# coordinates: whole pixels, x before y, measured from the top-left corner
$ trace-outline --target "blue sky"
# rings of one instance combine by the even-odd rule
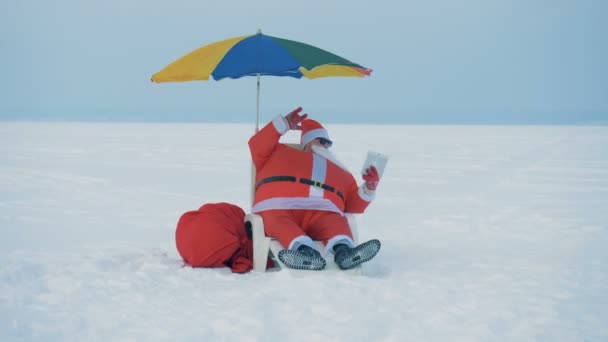
[[[356,2],[351,0],[292,2],[288,1],[102,0],[20,0],[3,2],[0,6],[0,67],[5,81],[0,84],[0,120],[85,120],[254,122],[256,95],[255,78],[202,82],[152,84],[150,76],[189,51],[212,42],[255,32],[260,27],[265,34],[305,42],[328,50],[374,70],[373,76],[365,79],[331,78],[314,80],[266,77],[262,79],[261,109],[264,122],[301,104],[312,116],[327,122],[504,124],[521,123],[567,123],[608,122],[608,1],[474,0],[452,1],[442,0]]]

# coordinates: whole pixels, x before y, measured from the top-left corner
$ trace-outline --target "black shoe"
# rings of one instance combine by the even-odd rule
[[[308,246],[303,245],[299,247],[297,251],[291,250],[281,250],[278,254],[279,259],[287,268],[302,270],[323,270],[326,266],[326,262],[318,251]]]
[[[308,256],[313,257],[317,257],[322,258],[322,257],[319,251],[306,245],[302,245],[298,247],[297,251]]]
[[[340,269],[345,270],[351,269],[374,258],[381,248],[381,244],[379,240],[373,239],[353,248],[351,248],[344,244],[339,244],[333,247],[335,253],[334,260]]]

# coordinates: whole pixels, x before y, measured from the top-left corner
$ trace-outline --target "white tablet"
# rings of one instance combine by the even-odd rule
[[[366,170],[371,166],[375,166],[381,179],[388,160],[388,156],[381,153],[372,151],[368,151],[367,157],[363,165],[361,172],[362,174],[366,174]]]

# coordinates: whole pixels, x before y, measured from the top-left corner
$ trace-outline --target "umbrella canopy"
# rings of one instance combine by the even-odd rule
[[[265,35],[260,32],[254,35],[242,36],[228,39],[210,44],[195,50],[180,58],[152,76],[152,81],[157,83],[164,82],[178,82],[200,80],[208,80],[211,76],[215,80],[220,80],[226,78],[238,78],[246,76],[285,76],[297,78],[305,77],[311,79],[322,77],[341,76],[362,77],[371,75],[372,70],[316,47],[300,42]]]

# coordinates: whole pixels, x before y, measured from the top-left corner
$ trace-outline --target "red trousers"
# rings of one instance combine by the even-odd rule
[[[266,235],[277,239],[285,248],[289,248],[292,241],[299,236],[306,235],[315,240],[319,240],[326,244],[329,239],[339,235],[346,235],[352,239],[352,233],[348,224],[347,218],[335,212],[316,210],[299,210],[278,209],[259,212],[263,219]]]

